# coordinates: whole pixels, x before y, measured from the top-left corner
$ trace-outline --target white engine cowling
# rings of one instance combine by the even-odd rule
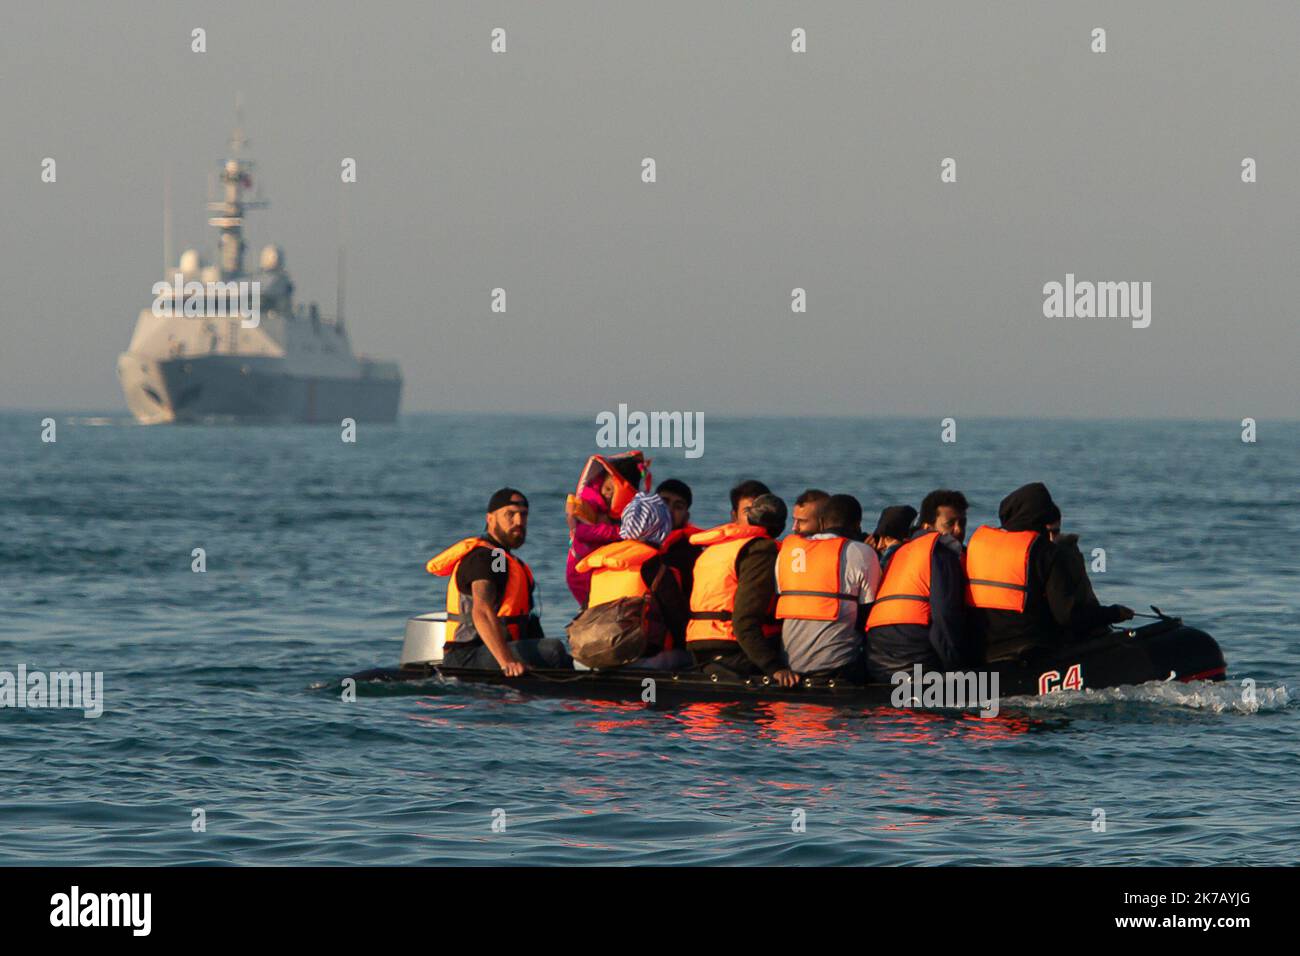
[[[403,667],[410,665],[437,663],[442,661],[447,616],[445,612],[432,612],[407,619],[405,634],[399,665]]]

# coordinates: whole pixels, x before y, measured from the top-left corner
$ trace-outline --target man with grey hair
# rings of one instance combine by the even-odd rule
[[[731,678],[762,674],[783,686],[794,686],[799,679],[781,660],[780,627],[773,616],[775,601],[775,568],[778,551],[775,538],[783,532],[788,515],[786,505],[779,497],[768,493],[756,496],[744,510],[745,523],[734,521],[692,536],[690,542],[706,548],[696,562],[685,645],[705,672]]]

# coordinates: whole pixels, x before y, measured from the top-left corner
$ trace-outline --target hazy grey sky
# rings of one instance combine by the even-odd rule
[[[72,3],[6,4],[0,31],[1,407],[125,409],[113,369],[161,267],[163,177],[172,174],[176,248],[213,249],[204,206],[208,175],[224,152],[238,90],[268,211],[250,213],[249,249],[280,241],[301,297],[332,310],[337,239],[348,242],[348,318],[359,350],[402,361],[405,409],[596,411],[617,407],[729,413],[1295,417],[1300,129],[1300,4],[1270,3],[527,2],[523,3]],[[1122,319],[1044,319],[1042,286],[1070,274],[1093,281],[1151,281],[1152,326],[1137,331]],[[509,313],[489,312],[489,291],[507,289]],[[808,289],[808,314],[790,313],[793,287]],[[491,29],[507,30],[509,53],[489,52]],[[1108,53],[1090,53],[1091,28],[1106,28]],[[189,52],[192,28],[207,29],[208,53]],[[357,159],[358,183],[340,182],[341,158]],[[943,157],[957,159],[957,183],[938,181]],[[39,181],[43,157],[57,159],[57,184]],[[655,157],[659,182],[640,182],[640,161]],[[793,28],[807,29],[809,52],[790,52]],[[1257,159],[1259,182],[1242,184],[1240,162]]]

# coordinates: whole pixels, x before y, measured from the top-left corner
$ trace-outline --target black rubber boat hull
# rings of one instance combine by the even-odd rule
[[[1169,618],[1141,628],[1119,631],[1057,651],[1038,652],[1018,661],[1001,662],[978,669],[998,672],[998,697],[1032,696],[1062,690],[1098,689],[1158,681],[1224,680],[1226,665],[1221,649],[1211,635]],[[507,678],[498,671],[466,670],[427,664],[394,669],[377,669],[352,675],[356,681],[417,681],[439,676],[469,683],[505,685],[524,692],[542,695],[630,701],[646,700],[647,679],[653,680],[653,701],[775,699],[878,705],[892,704],[896,688],[888,684],[857,686],[823,680],[808,680],[794,688],[784,688],[757,677],[741,683],[715,679],[697,672],[639,671],[629,667],[608,671],[532,670],[521,677]]]

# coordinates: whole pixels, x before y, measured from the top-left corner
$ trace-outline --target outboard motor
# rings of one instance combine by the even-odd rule
[[[404,641],[399,663],[401,668],[416,667],[440,663],[443,658],[447,612],[432,612],[407,619]]]

